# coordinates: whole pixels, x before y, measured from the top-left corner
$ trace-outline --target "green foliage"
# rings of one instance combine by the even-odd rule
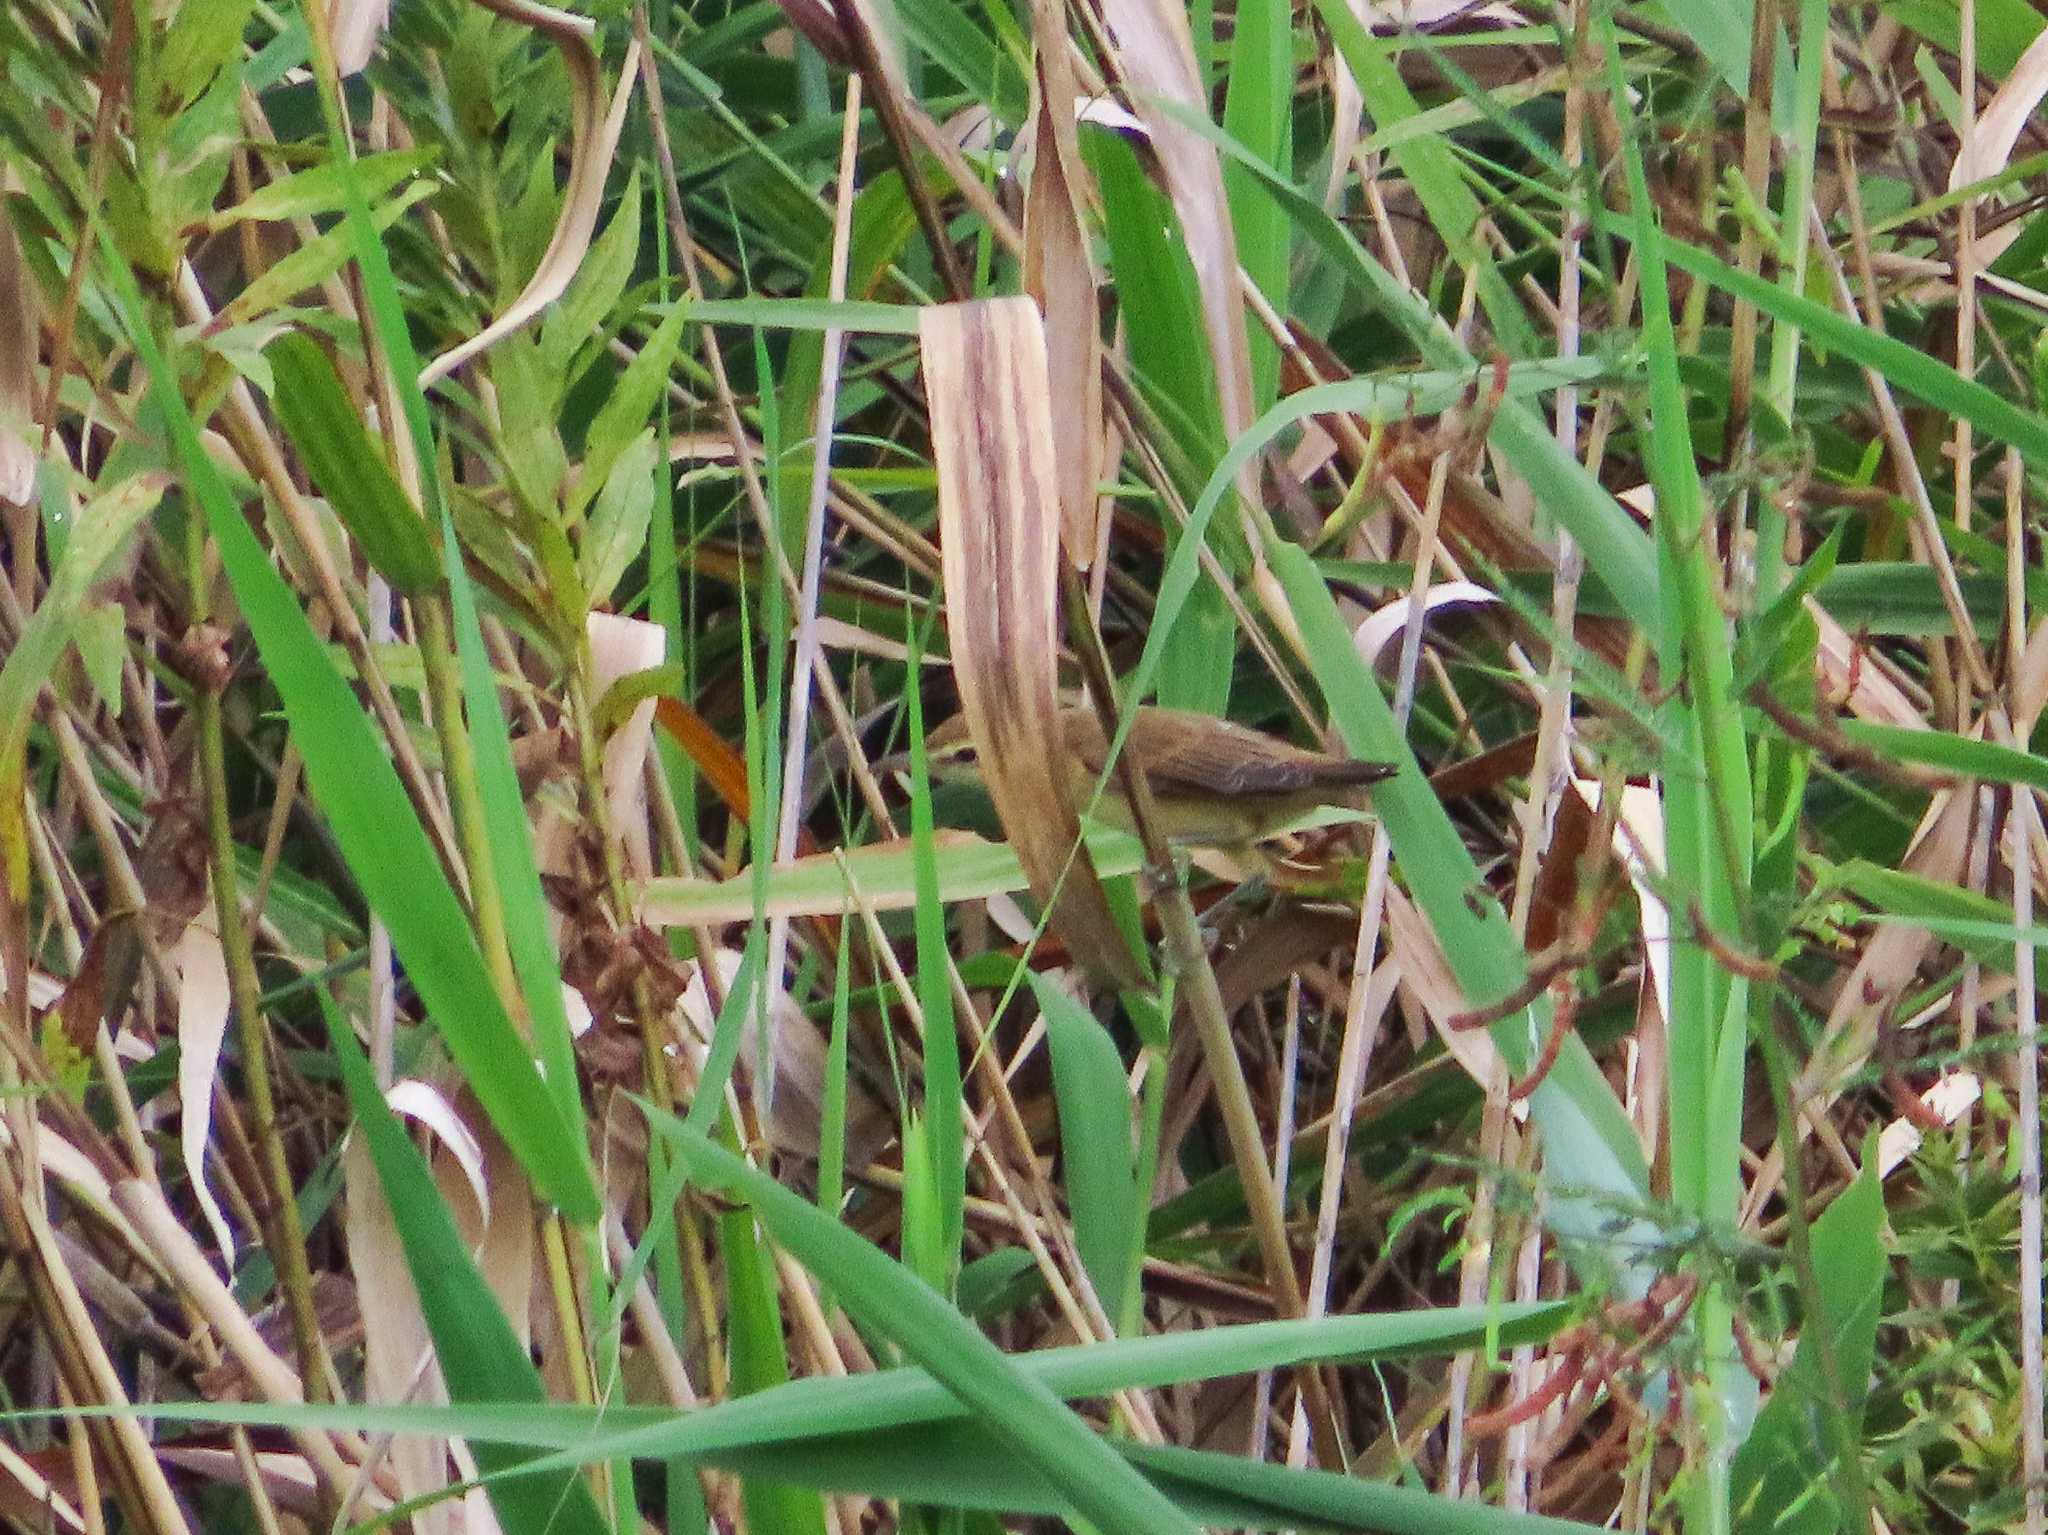
[[[2013,1344],[2038,1145],[2024,1031],[2041,946],[2039,840],[2014,835],[2047,783],[2040,563],[2048,159],[2011,142],[2042,20],[2023,0],[1761,7],[1669,0],[1368,26],[1348,4],[865,5],[857,118],[831,6],[602,1],[558,34],[465,0],[400,5],[363,73],[337,81],[321,11],[220,0],[128,8],[0,6],[0,488],[0,755],[5,1195],[22,1301],[0,1388],[26,1411],[123,1411],[123,1382],[148,1380],[154,1420],[464,1437],[506,1530],[1090,1527],[1558,1531],[1636,1520],[1696,1535],[1886,1527],[1932,1534],[2024,1526],[2038,1371]],[[1099,440],[1107,541],[1079,581],[1125,717],[1165,702],[1394,769],[1266,846],[1167,850],[1091,822],[1089,850],[1159,987],[1091,997],[981,793],[926,747],[958,699],[945,632],[964,604],[1016,603],[1004,572],[944,591],[920,320],[932,304],[1015,294],[1034,255],[1040,108],[1054,114],[1100,290],[1104,418],[1053,379],[1054,452]],[[179,1216],[202,1172],[257,1255],[232,1277],[317,1405],[222,1401],[218,1288],[155,1248],[126,1206],[158,1189]],[[352,1288],[369,1329],[415,1321],[325,1216],[352,1133],[397,1230],[450,1406],[367,1401],[365,1353],[329,1305]],[[216,888],[240,1042],[209,1102],[179,1101],[182,933]],[[155,1473],[207,1531],[268,1521],[260,1497],[168,1454],[103,1475],[120,1527],[155,1528]],[[214,1335],[182,1350],[117,1306],[82,1254]],[[537,313],[422,392],[422,362],[472,338],[561,263]],[[455,1180],[473,1138],[497,1225],[473,1252]],[[1046,25],[1070,28],[1078,100],[1039,102]],[[1246,353],[1220,356],[1202,300],[1243,282]],[[665,648],[619,669],[592,638],[644,614]],[[384,1516],[312,1459],[319,1520]],[[1298,1406],[1322,1453],[1327,1394],[1344,1457],[1285,1464]],[[534,1352],[500,1304],[536,1252]],[[1218,381],[1245,377],[1256,421],[1232,437]],[[986,473],[1010,473],[1010,421],[985,420]],[[416,1137],[391,1112],[416,1091],[439,1102]],[[1277,1318],[1311,1276],[1318,1322]]]

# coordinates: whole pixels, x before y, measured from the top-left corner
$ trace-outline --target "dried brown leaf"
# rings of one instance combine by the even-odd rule
[[[230,995],[225,958],[212,909],[204,909],[189,925],[170,956],[179,974],[178,1021],[181,1146],[195,1197],[229,1272],[234,1269],[235,1241],[207,1177],[206,1150],[211,1130],[214,1085],[229,1018]]]
[[[2048,30],[2038,34],[1978,115],[1969,141],[1959,147],[1948,182],[1948,190],[1954,191],[2004,171],[2021,134],[2025,131],[2043,97],[2048,95]],[[2013,226],[2000,245],[2007,243],[2025,227],[2023,223]]]
[[[628,870],[642,877],[652,874],[652,856],[646,800],[645,766],[651,749],[656,700],[650,697],[641,701],[605,742],[602,774],[611,829],[623,844]],[[597,697],[622,677],[661,666],[665,654],[666,631],[658,624],[606,613],[592,613],[586,623],[592,661],[592,692]]]
[[[0,1441],[0,1516],[15,1521],[21,1528],[45,1528],[84,1533],[85,1522],[71,1501],[27,1459],[4,1443]]]
[[[1411,605],[1408,596],[1404,595],[1372,611],[1353,633],[1354,645],[1361,659],[1369,666],[1376,665],[1389,642],[1407,627]],[[1423,595],[1422,616],[1426,619],[1445,607],[1498,605],[1501,599],[1485,588],[1469,581],[1458,580],[1434,584]]]
[[[378,1298],[364,1314],[364,1401],[373,1404],[416,1402],[438,1406],[447,1401],[431,1342],[396,1227],[366,1148],[358,1136],[343,1149],[343,1167],[347,1195],[344,1214],[348,1261],[359,1294]],[[422,1434],[396,1436],[385,1451],[400,1497],[408,1501],[440,1491],[449,1481],[447,1440]],[[423,1510],[413,1518],[421,1535],[459,1535],[462,1510],[444,1505]]]
[[[1033,121],[1033,167],[1024,210],[1024,287],[1044,312],[1048,369],[1067,407],[1069,428],[1057,444],[1061,540],[1067,558],[1077,569],[1087,570],[1094,560],[1103,505],[1097,493],[1103,447],[1100,341],[1097,301],[1098,275],[1093,264],[1081,189],[1085,183],[1073,113],[1077,89],[1061,7],[1044,0],[1034,6],[1038,91]]]
[[[1109,909],[1066,792],[1057,720],[1057,475],[1050,382],[1042,320],[1028,297],[929,308],[921,315],[920,336],[938,479],[946,604],[957,683],[989,793],[1036,895],[1072,954],[1092,971],[1123,984],[1136,984],[1141,975]]]
[[[1491,1100],[1505,1099],[1511,1079],[1506,1062],[1488,1030],[1452,1027],[1452,1021],[1468,1012],[1470,1005],[1452,970],[1432,926],[1398,887],[1390,884],[1385,895],[1390,957],[1399,968],[1401,986],[1420,1005],[1444,1046]]]
[[[1804,605],[1818,627],[1817,670],[1822,697],[1841,702],[1859,719],[1911,729],[1925,729],[1927,722],[1904,691],[1888,675],[1881,657],[1871,647],[1856,640],[1810,596]]]

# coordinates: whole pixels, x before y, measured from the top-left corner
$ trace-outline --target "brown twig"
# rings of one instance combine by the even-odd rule
[[[1775,984],[1779,979],[1781,967],[1776,963],[1735,948],[1713,931],[1698,901],[1695,897],[1689,904],[1689,914],[1695,940],[1722,968],[1743,979],[1758,984]]]
[[[1447,1020],[1446,1027],[1459,1031],[1489,1027],[1532,1005],[1557,977],[1586,963],[1590,956],[1579,947],[1560,941],[1532,957],[1528,975],[1520,985],[1496,1002],[1455,1015]]]
[[[1568,983],[1558,987],[1559,995],[1554,1006],[1550,1026],[1541,1052],[1526,1074],[1509,1086],[1507,1094],[1510,1103],[1527,1099],[1544,1080],[1555,1065],[1575,1018],[1578,1001],[1578,988]]]
[[[1925,773],[1909,769],[1891,758],[1851,740],[1832,724],[1798,714],[1777,698],[1761,680],[1750,688],[1746,697],[1794,740],[1891,782],[1920,791],[1952,787],[1957,780],[1948,775]]]

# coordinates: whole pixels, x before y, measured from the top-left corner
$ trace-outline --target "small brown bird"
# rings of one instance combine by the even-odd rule
[[[1351,759],[1305,749],[1235,722],[1193,711],[1143,705],[1138,709],[1126,746],[1133,760],[1141,762],[1168,839],[1178,844],[1227,848],[1261,841],[1313,810],[1334,804],[1362,808],[1368,788],[1397,771],[1391,764]],[[1086,809],[1107,759],[1107,741],[1094,708],[1070,703],[1058,711],[1068,797],[1077,810]],[[928,758],[934,776],[981,781],[964,715],[945,723],[927,739]],[[1093,813],[1100,820],[1128,831],[1134,825],[1117,774],[1112,774]]]

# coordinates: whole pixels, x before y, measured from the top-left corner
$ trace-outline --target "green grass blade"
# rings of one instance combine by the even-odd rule
[[[170,370],[151,333],[133,275],[108,241],[106,269],[184,467],[193,498],[203,509],[257,647],[285,706],[314,797],[330,815],[335,838],[371,905],[384,917],[409,978],[489,1117],[542,1193],[578,1221],[596,1220],[601,1208],[581,1138],[566,1121],[497,995],[467,919],[381,746],[350,689],[330,664],[297,599],[275,571],[207,456]]]
[[[1294,66],[1290,0],[1242,0],[1237,9],[1233,42],[1233,61],[1224,108],[1224,130],[1257,157],[1284,175],[1291,175]],[[1285,218],[1239,165],[1224,165],[1223,176],[1240,262],[1278,314],[1287,315],[1291,232]],[[1264,411],[1275,397],[1280,369],[1277,345],[1263,327],[1252,324],[1247,335],[1255,411]]]
[[[327,1019],[331,1043],[397,1230],[449,1395],[454,1401],[545,1406],[548,1397],[539,1373],[470,1256],[426,1164],[387,1105],[350,1026],[323,992],[318,992]],[[515,1534],[597,1535],[608,1530],[589,1487],[575,1470],[561,1468],[489,1483],[488,1492],[506,1530]],[[507,1470],[535,1458],[530,1452],[486,1440],[472,1445],[480,1469],[487,1473]]]
[[[1145,1229],[1136,1163],[1131,1099],[1118,1049],[1100,1023],[1058,986],[1034,972],[1027,976],[1047,1023],[1066,1185],[1077,1249],[1107,1316],[1113,1320],[1124,1315],[1125,1291],[1134,1277],[1134,1248],[1142,1246]]]
[[[771,1447],[870,1427],[891,1428],[964,1419],[971,1412],[954,1393],[920,1367],[904,1366],[862,1375],[808,1377],[681,1415],[663,1407],[593,1407],[563,1403],[464,1402],[448,1406],[327,1404],[306,1406],[197,1402],[150,1404],[150,1415],[178,1422],[257,1425],[464,1437],[576,1452],[590,1460],[702,1455],[725,1447]],[[1358,1314],[1314,1320],[1263,1322],[1041,1350],[1010,1356],[1015,1367],[1063,1400],[1101,1397],[1123,1390],[1157,1390],[1202,1380],[1324,1361],[1363,1363],[1441,1356],[1478,1346],[1494,1330],[1506,1345],[1544,1342],[1573,1320],[1575,1308],[1559,1301]],[[0,1422],[39,1420],[51,1414],[34,1410],[0,1414]]]
[[[1647,431],[1649,468],[1656,497],[1663,622],[1656,633],[1661,673],[1686,682],[1663,708],[1665,732],[1680,749],[1667,754],[1663,775],[1667,873],[1682,900],[1696,901],[1714,931],[1747,939],[1746,901],[1753,849],[1749,766],[1739,710],[1734,704],[1726,619],[1710,557],[1703,497],[1677,364],[1677,347],[1659,227],[1630,122],[1624,122],[1623,150],[1633,200],[1654,428]],[[1680,1206],[1710,1219],[1732,1219],[1739,1190],[1743,1046],[1746,1040],[1744,983],[1697,943],[1673,945],[1670,1098],[1673,1113],[1690,1112],[1700,1133],[1672,1138],[1672,1193]],[[1615,56],[1619,41],[1609,37],[1610,89],[1618,102],[1626,99]]]
[[[500,902],[506,938],[551,1091],[570,1136],[560,1151],[579,1160],[584,1178],[592,1183],[572,1035],[531,836],[531,827],[512,759],[508,729],[480,627],[474,593],[439,476],[427,403],[417,383],[420,367],[404,319],[394,275],[354,176],[350,177],[346,210],[352,243],[379,341],[389,360],[417,459],[427,511],[440,527],[443,570],[456,640],[472,754],[491,844],[490,887]]]
[[[1134,368],[1150,402],[1166,424],[1184,494],[1202,474],[1226,435],[1195,274],[1182,242],[1170,233],[1179,227],[1171,203],[1144,173],[1132,148],[1116,135],[1089,133],[1081,141],[1102,193],[1117,294]],[[1160,629],[1160,695],[1168,705],[1220,714],[1228,703],[1236,643],[1235,622],[1222,593],[1209,581],[1189,581],[1176,606],[1186,608],[1185,622]],[[1206,539],[1228,570],[1243,565],[1244,544],[1230,519],[1191,518],[1185,528],[1176,528],[1169,517],[1165,531],[1173,559],[1199,572],[1198,551]]]
[[[2048,422],[2040,414],[2015,404],[1974,380],[1967,379],[1926,351],[1872,329],[1825,306],[1725,264],[1701,249],[1668,237],[1663,240],[1664,261],[1785,322],[1796,324],[1809,342],[1837,352],[1881,374],[1893,386],[1945,415],[1964,418],[1988,437],[2018,447],[2036,468],[2048,465]],[[1605,230],[1627,237],[1632,226],[1609,213],[1595,219]]]
[[[1512,993],[1525,975],[1524,957],[1496,900],[1488,892],[1459,833],[1424,776],[1375,678],[1361,661],[1327,588],[1305,552],[1291,545],[1272,550],[1273,567],[1288,596],[1334,722],[1348,749],[1359,758],[1396,762],[1398,773],[1374,790],[1374,803],[1405,881],[1431,924],[1459,982],[1476,1004]],[[1554,1218],[1562,1229],[1607,1232],[1616,1213],[1611,1203],[1638,1208],[1649,1195],[1649,1174],[1635,1132],[1583,1042],[1574,1033],[1532,1098],[1532,1112],[1545,1133],[1545,1174],[1560,1192]],[[1492,1034],[1516,1069],[1526,1070],[1549,1027],[1548,1001],[1542,1000],[1495,1025]]]
[[[923,1022],[924,1089],[921,1128],[928,1142],[924,1169],[930,1180],[930,1199],[919,1206],[937,1224],[914,1241],[906,1231],[907,1248],[925,1255],[928,1266],[921,1276],[943,1295],[952,1296],[957,1282],[964,1225],[965,1169],[962,1065],[949,975],[945,909],[941,899],[934,841],[931,784],[927,765],[917,633],[913,626],[905,686],[911,766],[912,855],[916,896],[914,931],[917,995]]]
[[[852,1231],[735,1156],[656,1111],[648,1111],[651,1126],[666,1137],[700,1184],[750,1202],[773,1237],[826,1282],[860,1324],[889,1339],[954,1393],[973,1414],[998,1430],[1078,1515],[1104,1529],[1193,1534],[1195,1526],[1093,1433],[1041,1383],[1026,1375],[941,1297]]]
[[[1832,1491],[1831,1457],[1817,1430],[1816,1400],[1825,1398],[1816,1332],[1830,1329],[1840,1375],[1852,1399],[1842,1404],[1852,1440],[1859,1437],[1889,1262],[1884,1242],[1885,1202],[1875,1157],[1869,1157],[1861,1176],[1814,1221],[1811,1242],[1818,1286],[1827,1313],[1803,1331],[1792,1365],[1782,1373],[1733,1464],[1733,1499],[1738,1535],[1822,1535],[1844,1527],[1847,1515]]]
[[[1857,720],[1843,720],[1839,728],[1849,740],[1900,761],[1936,769],[1987,782],[2004,783],[2048,790],[2048,757],[1935,729],[1918,729]]]
[[[265,351],[276,381],[272,405],[313,480],[374,567],[402,595],[415,596],[434,589],[441,579],[440,563],[423,521],[392,475],[381,452],[363,428],[330,362],[318,346],[302,334],[286,333]]]
[[[778,1302],[778,1281],[750,1211],[740,1210],[719,1217],[720,1249],[724,1256],[733,1390],[741,1398],[788,1383],[788,1360]],[[741,1494],[751,1529],[789,1531],[791,1535],[824,1535],[824,1511],[818,1496],[776,1478],[745,1477]]]
[[[1505,400],[1495,415],[1489,438],[1543,506],[1579,541],[1589,565],[1622,605],[1625,615],[1644,628],[1654,628],[1657,621],[1657,583],[1650,540],[1609,493],[1557,440],[1547,424],[1523,403]],[[1169,103],[1157,103],[1160,110],[1215,142],[1227,159],[1244,165],[1293,220],[1301,234],[1330,260],[1415,346],[1426,366],[1477,375],[1479,363],[1423,301],[1368,254],[1347,229],[1310,198],[1197,115],[1183,112]]]

